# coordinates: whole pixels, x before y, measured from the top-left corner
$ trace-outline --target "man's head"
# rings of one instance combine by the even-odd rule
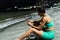
[[[45,13],[45,9],[43,8],[39,8],[37,11],[39,16],[43,16]]]

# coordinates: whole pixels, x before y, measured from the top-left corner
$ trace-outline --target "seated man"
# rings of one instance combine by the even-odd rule
[[[40,25],[36,26],[32,24],[34,23],[32,22],[27,21],[27,23],[30,27],[30,29],[25,32],[22,36],[18,38],[18,40],[22,40],[27,37],[32,33],[34,32],[35,33],[41,38],[48,40],[49,38],[49,40],[54,38],[55,37],[54,32],[54,23],[51,19],[50,17],[45,14],[46,12],[44,8],[40,8],[37,10],[39,17],[40,15],[41,19]],[[44,31],[41,29],[45,26],[47,28],[46,31]]]

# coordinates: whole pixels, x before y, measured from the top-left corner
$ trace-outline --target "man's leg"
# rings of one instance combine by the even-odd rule
[[[32,28],[31,28],[26,32],[22,35],[22,36],[18,38],[18,40],[22,40],[27,37],[33,32],[40,36],[41,36],[43,31],[40,31],[36,29]]]

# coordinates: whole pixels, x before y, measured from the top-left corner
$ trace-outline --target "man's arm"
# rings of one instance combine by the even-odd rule
[[[40,30],[44,27],[46,23],[46,19],[44,17],[43,20],[42,20],[40,25],[37,27],[39,27],[39,31]]]
[[[46,19],[44,18],[39,26],[34,26],[33,23],[29,22],[28,23],[30,26],[36,29],[41,30],[44,26],[46,22]]]
[[[38,29],[38,27],[33,25],[33,23],[29,22],[26,23],[33,28]]]

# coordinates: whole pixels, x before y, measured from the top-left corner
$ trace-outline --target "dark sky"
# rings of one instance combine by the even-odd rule
[[[0,9],[8,8],[12,8],[16,6],[16,4],[19,8],[20,7],[32,6],[38,1],[36,0],[0,0]]]
[[[7,8],[12,7],[14,7],[16,5],[19,7],[23,6],[34,5],[35,4],[35,0],[0,0],[0,8],[4,8],[9,7]]]

